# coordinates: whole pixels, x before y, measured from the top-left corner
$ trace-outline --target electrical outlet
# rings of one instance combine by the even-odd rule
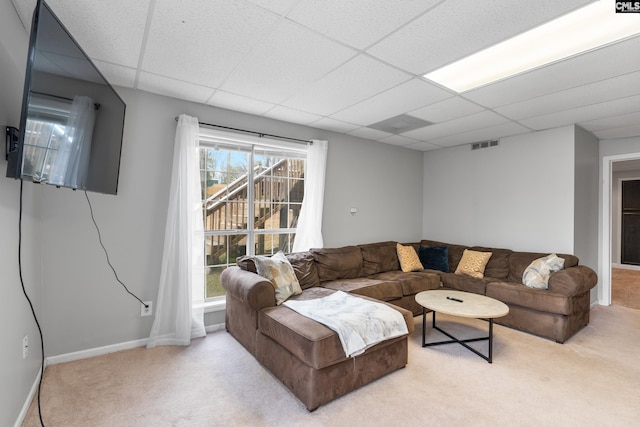
[[[28,353],[28,346],[29,348],[28,341],[28,335],[25,335],[23,338],[22,343],[23,355],[23,359],[27,357]]]
[[[153,309],[152,305],[152,301],[145,301],[143,306],[142,304],[141,307],[141,316],[148,316],[152,315]],[[144,306],[146,305],[147,307]]]

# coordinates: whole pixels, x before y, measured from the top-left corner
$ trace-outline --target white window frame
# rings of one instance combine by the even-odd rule
[[[200,148],[210,149],[214,148],[246,151],[250,151],[249,172],[248,180],[253,180],[254,158],[257,150],[265,149],[274,150],[282,150],[282,157],[297,157],[306,159],[307,151],[307,145],[303,143],[298,143],[257,136],[219,130],[211,127],[200,126],[199,141]],[[278,233],[274,233],[275,229],[255,230],[253,221],[247,220],[247,230],[242,230],[242,234],[247,234],[247,255],[255,255],[255,234],[272,234],[295,233],[296,228],[289,228],[277,229]],[[205,313],[225,310],[226,304],[225,295],[205,299]],[[247,199],[250,206],[254,207],[254,185],[247,185]],[[205,231],[205,237],[213,235],[230,235],[229,231]]]

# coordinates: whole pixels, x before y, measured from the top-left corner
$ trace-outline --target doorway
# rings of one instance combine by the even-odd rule
[[[618,156],[603,163],[603,205],[603,220],[609,213],[609,218],[603,224],[603,231],[608,231],[608,236],[603,235],[602,293],[599,293],[600,304],[608,299],[608,303],[636,309],[640,309],[640,158],[637,154],[628,156]]]

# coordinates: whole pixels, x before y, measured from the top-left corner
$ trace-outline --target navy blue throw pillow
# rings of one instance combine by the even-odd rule
[[[437,271],[449,272],[448,257],[448,246],[436,246],[430,247],[424,246],[420,246],[419,251],[419,257],[424,269],[439,270]]]

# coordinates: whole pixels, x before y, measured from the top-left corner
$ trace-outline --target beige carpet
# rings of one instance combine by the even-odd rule
[[[612,304],[620,305],[631,308],[640,309],[640,270],[612,268],[612,276],[611,280],[612,294]]]
[[[272,376],[226,332],[216,332],[196,341],[188,348],[162,347],[150,350],[141,348],[48,367],[45,374],[42,399],[45,424],[49,427],[96,426],[467,426],[625,426],[640,425],[640,311],[618,306],[597,307],[591,311],[591,324],[563,345],[500,326],[495,326],[494,363],[490,364],[458,345],[421,348],[421,317],[415,317],[416,330],[410,338],[408,366],[310,413]],[[486,322],[470,319],[462,325],[441,314],[441,326],[460,333],[483,334],[487,326]],[[33,403],[23,426],[38,426],[37,415]],[[441,339],[434,331],[428,340]],[[487,343],[476,345],[484,352]]]

